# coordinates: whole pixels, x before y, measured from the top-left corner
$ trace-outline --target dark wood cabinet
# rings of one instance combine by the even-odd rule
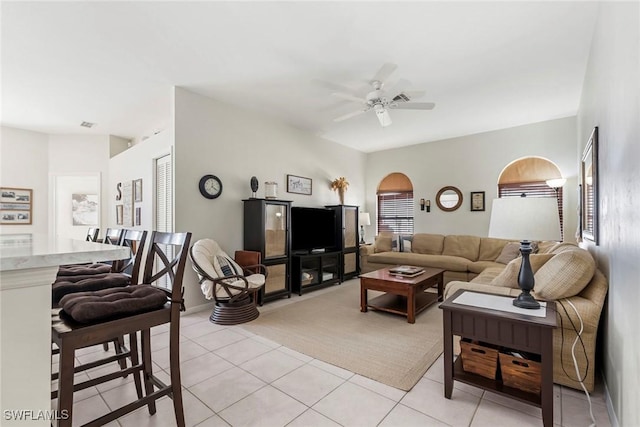
[[[262,303],[283,296],[291,297],[291,289],[290,270],[291,266],[290,247],[290,223],[291,201],[286,201],[273,199],[244,199],[244,250],[260,251],[263,264],[267,267],[268,275],[265,286],[259,298]]]
[[[341,254],[341,281],[355,277],[360,273],[359,258],[359,236],[358,221],[359,207],[348,205],[331,205],[325,207],[336,211],[336,240],[338,243],[338,249]]]
[[[293,291],[301,295],[305,291],[332,285],[340,282],[341,274],[341,252],[325,252],[321,253],[301,254],[294,254],[292,257],[292,283]]]

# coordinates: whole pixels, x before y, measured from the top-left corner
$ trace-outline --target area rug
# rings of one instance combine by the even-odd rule
[[[370,310],[364,314],[359,310],[360,292],[359,279],[346,282],[327,292],[271,310],[266,305],[259,318],[242,326],[246,330],[304,354],[396,388],[408,391],[414,386],[443,351],[442,312],[435,303],[417,316],[415,325],[407,323],[406,317]],[[369,298],[377,293],[369,291]]]

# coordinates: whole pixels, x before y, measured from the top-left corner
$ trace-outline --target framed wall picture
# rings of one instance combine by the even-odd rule
[[[94,226],[99,224],[99,202],[97,194],[73,193],[72,196],[72,224],[75,226]]]
[[[135,225],[137,226],[141,225],[141,207],[136,207],[135,210]]]
[[[133,206],[134,202],[133,195],[133,181],[124,181],[122,187],[122,199],[123,217],[123,221],[122,225],[127,226],[134,226],[134,215]]]
[[[599,214],[598,209],[599,200],[598,187],[598,127],[595,127],[592,132],[584,150],[581,162],[581,204],[580,229],[582,238],[598,244],[598,218]]]
[[[143,201],[142,190],[142,179],[138,179],[133,181],[134,193],[134,201],[137,202],[141,202]]]
[[[32,224],[32,190],[23,188],[0,187],[0,224],[11,225],[28,225]]]
[[[483,191],[479,191],[477,192],[471,192],[471,198],[470,196],[471,202],[471,211],[485,211],[485,192]]]
[[[123,205],[116,205],[116,224],[119,225],[123,225]]]
[[[291,193],[307,195],[312,195],[312,179],[288,174],[287,177],[287,192]]]

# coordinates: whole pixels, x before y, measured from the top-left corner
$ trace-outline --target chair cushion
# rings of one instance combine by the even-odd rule
[[[58,281],[52,284],[52,303],[54,306],[58,304],[61,298],[68,294],[79,292],[95,291],[105,289],[117,287],[123,287],[130,284],[130,277],[124,274],[118,273],[110,273],[94,278],[87,278],[76,282],[64,281]]]
[[[261,274],[254,274],[245,277],[247,280],[249,289],[257,289],[261,287],[265,284],[265,276]],[[218,284],[216,291],[216,297],[221,298],[229,298],[228,294],[224,287]],[[224,281],[228,284],[239,287],[244,287],[245,285],[244,281],[242,280],[229,279]],[[243,291],[241,290],[232,288],[228,288],[230,293],[233,295],[237,295],[239,293]]]
[[[63,297],[59,302],[63,312],[77,322],[82,323],[92,323],[134,315],[162,308],[167,302],[167,296],[164,291],[149,285],[137,285],[121,288],[113,288],[90,292],[84,292],[69,294]]]
[[[96,263],[98,264],[80,265],[73,265],[61,266],[58,271],[57,276],[68,276],[85,275],[94,274],[107,273],[111,271],[111,265]]]

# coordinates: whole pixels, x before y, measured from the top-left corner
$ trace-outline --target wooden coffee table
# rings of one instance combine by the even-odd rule
[[[444,270],[435,268],[425,268],[421,275],[409,278],[391,274],[387,268],[360,275],[361,291],[361,312],[367,312],[369,308],[407,316],[408,323],[415,323],[415,316],[432,304],[438,301],[442,301],[444,283],[443,276]],[[386,293],[368,301],[367,294],[368,289],[385,292]],[[437,285],[437,294],[423,291]]]

